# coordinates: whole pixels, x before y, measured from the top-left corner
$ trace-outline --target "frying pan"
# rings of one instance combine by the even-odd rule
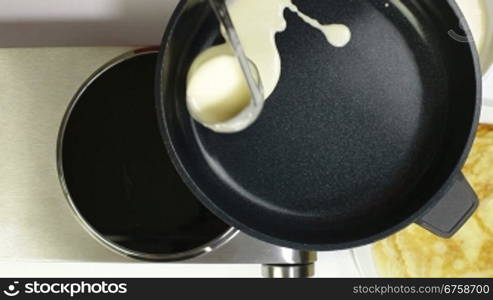
[[[217,22],[206,1],[184,0],[179,3],[164,35],[157,73],[157,106],[163,140],[177,170],[196,197],[214,213],[231,225],[259,239],[286,247],[314,250],[329,250],[353,247],[373,242],[389,235],[414,222],[443,237],[449,237],[467,220],[477,206],[477,197],[460,172],[469,151],[478,120],[481,95],[481,75],[478,56],[473,44],[455,41],[447,33],[451,30],[472,37],[454,1],[442,0],[327,0],[321,1],[293,0],[300,10],[326,24],[343,23],[352,29],[352,41],[344,48],[329,47],[322,34],[301,21],[287,9],[284,13],[289,27],[275,37],[282,60],[281,79],[274,93],[270,96],[258,121],[246,130],[232,135],[214,133],[193,121],[186,109],[185,98],[187,71],[196,55],[210,46],[222,42]]]

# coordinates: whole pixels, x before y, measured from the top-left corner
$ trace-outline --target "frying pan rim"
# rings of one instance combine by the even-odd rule
[[[453,169],[429,200],[412,214],[396,225],[372,235],[355,240],[333,243],[303,243],[275,237],[252,228],[232,217],[216,205],[202,190],[196,183],[185,167],[174,145],[166,118],[166,113],[163,88],[165,80],[164,67],[164,60],[166,56],[169,42],[172,40],[174,31],[179,19],[183,15],[183,10],[189,0],[180,0],[173,13],[163,36],[156,69],[156,112],[158,116],[160,130],[163,142],[170,158],[178,173],[199,201],[213,213],[225,222],[243,232],[261,240],[280,246],[302,250],[325,251],[347,249],[369,244],[391,235],[403,229],[418,220],[436,205],[448,191],[454,183],[462,168],[470,152],[479,120],[482,97],[482,78],[478,53],[474,43],[468,43],[468,48],[472,56],[475,81],[476,95],[472,120],[468,136],[462,148],[462,153],[457,160]],[[463,24],[463,28],[468,37],[473,34],[455,0],[446,0],[445,5],[449,5],[459,22]]]

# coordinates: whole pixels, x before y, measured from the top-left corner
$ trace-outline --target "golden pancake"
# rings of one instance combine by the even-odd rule
[[[480,125],[476,138],[470,155],[463,170],[464,174],[480,198],[480,206],[473,216],[456,235],[449,239],[443,239],[436,236],[416,225],[412,225],[398,233],[373,245],[373,255],[379,274],[384,277],[493,277],[493,126]]]

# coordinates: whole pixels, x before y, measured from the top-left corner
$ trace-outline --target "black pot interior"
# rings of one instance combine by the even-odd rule
[[[164,37],[158,78],[159,94],[158,105],[164,140],[181,175],[197,197],[210,209],[230,224],[265,241],[296,248],[325,250],[343,248],[369,243],[392,233],[417,219],[424,210],[438,200],[435,196],[440,189],[447,185],[464,160],[474,128],[479,95],[477,55],[470,44],[457,42],[447,35],[450,29],[460,32],[458,15],[448,1],[415,0],[392,1],[368,0],[293,1],[302,11],[324,23],[345,23],[351,28],[353,35],[351,43],[341,49],[328,46],[319,32],[312,29],[290,12],[285,12],[288,28],[276,37],[282,60],[282,75],[278,86],[267,102],[259,120],[246,131],[232,135],[215,134],[191,120],[185,105],[186,75],[191,62],[204,49],[222,41],[216,20],[205,1],[181,1]]]
[[[225,234],[231,228],[212,214],[195,198],[177,174],[162,143],[154,107],[154,71],[158,54],[153,52],[130,57],[91,78],[90,84],[83,87],[67,113],[60,144],[60,165],[66,190],[69,194],[71,203],[78,215],[104,242],[121,251],[143,259],[158,260],[190,251],[203,246]]]

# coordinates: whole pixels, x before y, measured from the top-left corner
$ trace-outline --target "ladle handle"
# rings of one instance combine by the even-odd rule
[[[260,88],[258,82],[260,79],[255,79],[248,59],[241,44],[240,40],[229,13],[225,0],[209,0],[210,5],[222,26],[223,26],[229,42],[239,62],[251,93],[252,103],[254,107],[260,107],[263,102],[263,93]]]

